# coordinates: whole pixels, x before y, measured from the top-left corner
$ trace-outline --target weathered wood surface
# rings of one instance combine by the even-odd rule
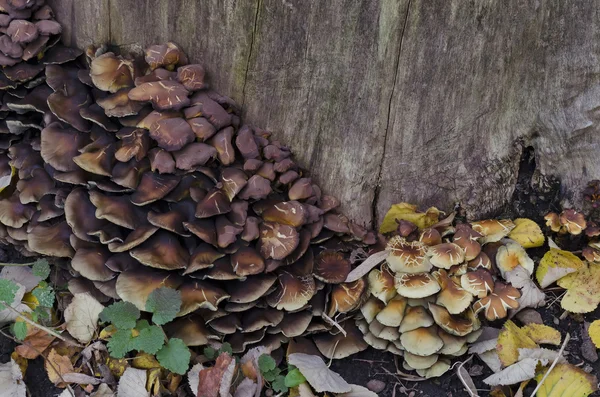
[[[64,41],[80,47],[107,42],[127,48],[172,40],[183,46],[192,60],[204,63],[217,90],[242,104],[246,122],[268,129],[292,149],[301,165],[308,168],[326,191],[341,198],[347,214],[363,224],[380,221],[391,202],[408,201],[449,209],[459,201],[472,216],[494,213],[510,199],[516,183],[519,157],[524,146],[534,146],[540,183],[547,174],[561,178],[567,199],[577,206],[580,188],[590,179],[600,178],[600,133],[597,121],[600,105],[600,10],[592,0],[575,2],[506,0],[335,0],[327,1],[277,0],[52,0],[58,19],[66,25]]]

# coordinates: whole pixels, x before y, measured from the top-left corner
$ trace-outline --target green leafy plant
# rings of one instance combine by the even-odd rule
[[[111,324],[116,330],[109,339],[107,345],[110,355],[118,359],[123,358],[129,353],[136,351],[155,355],[161,366],[175,373],[184,374],[188,368],[191,354],[184,342],[180,339],[174,338],[168,339],[161,326],[174,319],[181,306],[181,294],[177,291],[167,287],[162,287],[150,293],[146,305],[146,310],[152,313],[152,323],[144,319],[140,319],[141,313],[137,307],[129,302],[122,301],[114,303],[104,309],[100,314],[100,320],[105,323]]]
[[[258,358],[259,369],[263,377],[270,385],[273,390],[278,393],[287,393],[289,389],[297,386],[306,381],[304,377],[295,366],[289,365],[287,369],[287,374],[284,375],[282,370],[278,368],[274,359],[270,355],[264,354]]]

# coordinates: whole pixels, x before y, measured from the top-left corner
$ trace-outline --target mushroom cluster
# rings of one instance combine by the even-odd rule
[[[416,370],[419,375],[427,378],[440,376],[449,369],[452,357],[459,356],[467,352],[467,344],[476,341],[481,331],[480,311],[489,321],[505,318],[509,310],[518,308],[521,292],[505,280],[505,275],[520,265],[531,275],[534,265],[521,244],[507,237],[516,226],[511,220],[488,220],[453,225],[452,217],[420,230],[415,224],[405,220],[398,221],[398,233],[388,241],[385,251],[385,264],[368,272],[368,299],[361,309],[362,316],[355,320],[367,343],[376,349],[385,350],[404,357],[404,369]]]
[[[354,350],[367,348],[353,322],[348,320],[366,295],[366,282],[343,283],[351,269],[350,250],[375,243],[376,235],[351,222],[336,210],[340,201],[323,193],[291,158],[290,150],[263,130],[241,124],[237,104],[207,87],[203,66],[189,63],[185,54],[173,42],[148,48],[143,59],[119,55],[102,48],[88,48],[85,53],[44,40],[52,48],[4,70],[1,170],[0,238],[26,255],[43,255],[65,258],[74,278],[70,288],[79,292],[83,286],[98,295],[132,302],[142,311],[151,291],[164,285],[181,291],[182,303],[178,317],[165,328],[170,335],[183,339],[190,347],[207,344],[210,340],[228,341],[237,353],[256,343],[277,345],[291,337],[325,332],[318,345],[325,350],[337,336],[351,334],[356,337]],[[7,1],[2,2],[5,19],[51,16],[51,10],[40,1]],[[17,41],[18,46],[44,36],[47,23],[24,23],[33,39]]]

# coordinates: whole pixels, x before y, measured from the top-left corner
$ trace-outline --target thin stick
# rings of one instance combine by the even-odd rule
[[[15,309],[11,306],[6,304],[2,301],[0,301],[0,305],[12,312],[29,324],[48,333],[49,334],[71,345],[82,348],[85,347],[77,343],[71,341],[54,331],[35,322],[31,320]]]
[[[565,337],[565,339],[556,357],[542,379],[537,385],[530,397],[534,397],[541,386],[546,379],[557,363],[560,357],[562,357],[563,352],[565,349],[567,344],[570,339],[570,335],[568,332]]]
[[[324,312],[321,314],[322,318],[323,318],[332,325],[336,327],[344,336],[345,337],[347,336],[347,332],[334,320],[326,314]]]

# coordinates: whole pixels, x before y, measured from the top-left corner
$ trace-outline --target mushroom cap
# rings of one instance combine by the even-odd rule
[[[491,219],[489,220],[484,220],[476,222],[471,222],[471,226],[474,231],[482,235],[483,237],[479,239],[479,243],[483,245],[490,242],[496,242],[507,236],[516,225],[510,220],[506,219],[501,220]]]
[[[489,257],[488,256],[485,252],[480,252],[480,254],[472,260],[468,262],[468,270],[476,270],[480,268],[490,271],[492,270],[492,264]]]
[[[231,255],[231,264],[235,273],[240,276],[256,275],[263,272],[265,268],[265,262],[263,258],[254,248],[248,247],[242,247]]]
[[[135,101],[147,101],[152,102],[154,108],[158,110],[167,110],[171,109],[176,110],[182,109],[190,104],[190,99],[188,98],[189,92],[183,85],[178,82],[169,80],[144,83],[130,90],[128,94],[129,99]]]
[[[315,261],[314,276],[318,279],[329,284],[338,284],[345,281],[351,269],[351,264],[341,253],[329,250],[325,250],[318,255]]]
[[[403,355],[404,359],[408,365],[412,368],[416,370],[423,369],[427,369],[434,365],[438,360],[439,354],[433,354],[429,356],[421,356],[415,355],[407,351]]]
[[[187,268],[189,261],[189,252],[183,247],[182,247],[175,234],[163,230],[159,230],[148,239],[140,245],[134,248],[130,251],[130,255],[144,265],[155,268],[170,270]]]
[[[231,295],[229,301],[231,302],[243,304],[254,302],[266,295],[274,289],[273,287],[278,277],[272,273],[253,276],[243,281],[231,281],[224,285],[227,290],[229,295]]]
[[[441,288],[439,284],[431,274],[427,273],[403,273],[396,276],[395,283],[396,289],[399,295],[409,298],[424,298],[435,294],[440,291]]]
[[[198,203],[195,216],[198,218],[208,218],[213,216],[227,213],[231,211],[230,202],[226,195],[222,190],[218,189],[214,189],[208,192],[206,196]]]
[[[483,237],[482,235],[474,230],[467,224],[460,224],[456,226],[456,230],[453,239],[453,243],[461,247],[465,252],[465,260],[468,261],[472,260],[478,256],[481,251],[481,246],[478,241],[479,238]]]
[[[193,281],[186,281],[181,284],[178,289],[181,293],[182,304],[179,312],[176,316],[180,317],[200,309],[207,309],[215,312],[220,302],[230,297],[225,291],[219,288],[212,283],[195,280]]]
[[[147,172],[142,175],[141,180],[135,192],[129,197],[132,203],[138,206],[142,206],[158,200],[164,197],[178,185],[180,181],[180,177],[175,175],[163,175],[152,172]]]
[[[430,270],[433,265],[424,259],[427,252],[427,247],[424,243],[417,241],[408,242],[405,238],[398,236],[394,236],[388,243],[389,254],[386,260],[391,270],[395,272],[412,273],[417,273],[426,272]]]
[[[473,295],[464,289],[451,278],[448,275],[444,270],[440,270],[433,273],[441,288],[441,292],[437,295],[436,304],[443,306],[452,314],[459,314],[469,307],[473,299]]]
[[[264,178],[259,175],[254,175],[249,178],[247,183],[244,187],[240,192],[238,196],[240,199],[247,200],[251,199],[256,200],[260,200],[266,198],[272,191],[271,185],[269,180]]]
[[[181,279],[177,274],[156,270],[149,268],[142,268],[132,271],[128,271],[120,273],[117,279],[116,286],[117,293],[122,300],[133,303],[140,311],[146,311],[146,302],[150,294],[156,289],[164,286],[175,289],[181,285]]]
[[[272,222],[263,222],[260,226],[260,235],[259,242],[261,255],[265,258],[271,258],[277,260],[282,260],[294,251],[297,247],[299,243],[299,234],[293,227]]]
[[[115,135],[120,139],[117,150],[115,154],[116,159],[121,162],[126,162],[133,158],[140,162],[146,156],[151,144],[147,130],[140,128],[123,128]]]
[[[183,273],[183,275],[189,274],[197,271],[213,267],[215,261],[225,256],[225,254],[218,251],[214,249],[210,244],[200,243],[194,250],[191,255],[189,264]]]
[[[440,233],[437,229],[433,228],[426,228],[420,233],[419,240],[423,243],[428,246],[434,246],[442,243],[442,237]]]
[[[197,166],[204,166],[209,160],[214,159],[217,155],[217,150],[212,146],[202,143],[195,142],[186,145],[184,148],[173,153],[175,160],[176,167],[179,169],[188,171]]]
[[[264,210],[261,215],[265,221],[275,222],[288,225],[294,227],[300,227],[306,222],[307,212],[304,206],[297,201],[288,201],[286,202],[276,203]]]
[[[559,215],[553,212],[550,212],[543,217],[546,221],[546,226],[550,227],[550,229],[554,232],[559,232],[561,229],[562,225],[560,221]]]
[[[177,69],[177,73],[176,78],[186,89],[190,91],[194,91],[202,89],[206,87],[205,80],[205,71],[203,66],[199,64],[194,64],[190,65],[182,66]]]
[[[488,295],[488,293],[493,291],[494,287],[494,281],[492,276],[489,271],[482,268],[480,268],[474,271],[470,271],[465,274],[461,276],[461,285],[463,289],[478,297],[479,298],[483,298]]]
[[[0,200],[0,221],[3,225],[15,228],[19,228],[26,224],[31,219],[35,212],[35,207],[32,205],[22,204],[16,195],[13,195],[7,199]]]
[[[285,271],[279,271],[277,282],[277,287],[275,291],[267,297],[267,302],[270,306],[275,307],[279,310],[292,311],[296,311],[304,307],[316,293],[316,285],[312,275],[302,276],[296,276],[289,272]]]
[[[159,147],[163,148],[168,151],[176,151],[180,150],[195,140],[195,134],[188,122],[182,118],[178,117],[166,118],[156,121],[150,126],[149,133],[150,137],[156,141]]]
[[[139,208],[133,205],[129,199],[125,196],[108,196],[96,191],[90,191],[89,196],[90,200],[96,208],[95,215],[97,219],[105,219],[112,223],[128,229],[135,229],[142,224],[146,222],[146,214]]]
[[[214,340],[219,340],[218,336],[211,333],[206,327],[204,323],[204,319],[198,315],[192,315],[184,318],[178,318],[164,326],[166,334],[170,338],[176,338],[180,339],[188,346],[203,346],[209,344],[209,341]]]
[[[496,256],[496,265],[503,276],[508,272],[520,265],[530,274],[532,274],[534,270],[534,262],[527,254],[524,248],[519,244],[513,241],[509,241],[508,243],[498,248]]]
[[[455,336],[465,336],[474,330],[473,321],[463,316],[453,315],[445,308],[436,304],[430,303],[429,306],[429,310],[432,315],[435,322],[441,329]]]
[[[438,336],[443,340],[444,344],[443,348],[438,352],[441,354],[450,355],[454,355],[463,350],[467,345],[467,337],[461,337],[450,334],[441,329],[438,329]]]
[[[74,251],[70,244],[71,229],[67,223],[64,221],[50,226],[46,226],[38,225],[32,228],[28,233],[27,239],[29,249],[34,252],[44,255],[60,257],[73,257]]]
[[[407,299],[398,295],[388,302],[385,308],[378,313],[376,317],[377,321],[385,326],[390,327],[399,327],[404,317],[404,313],[407,306]]]
[[[19,19],[13,19],[10,23],[6,30],[6,34],[10,36],[11,40],[16,43],[24,44],[29,43],[33,41],[38,37],[39,33],[37,27],[32,23],[28,21]]]
[[[92,248],[81,248],[76,251],[71,261],[72,268],[88,280],[97,281],[108,281],[116,277],[117,274],[107,267],[106,264],[108,260],[113,254],[106,248],[101,246],[99,246]]]
[[[188,60],[185,54],[178,45],[172,42],[167,42],[169,43],[158,45],[154,45],[147,48],[145,52],[145,59],[152,71],[158,68],[164,68],[168,70],[173,70],[175,66],[187,64]]]
[[[515,309],[519,307],[517,299],[521,297],[519,290],[507,284],[496,282],[492,293],[474,303],[473,309],[476,314],[485,309],[485,315],[488,320],[492,321],[498,319],[505,318],[508,313],[507,309]]]
[[[220,163],[225,166],[230,165],[234,162],[235,158],[235,151],[232,144],[232,140],[234,133],[233,127],[228,127],[219,131],[210,139],[209,143],[216,149],[218,156]]]
[[[424,370],[416,370],[419,375],[428,379],[441,376],[445,373],[450,369],[450,360],[444,359],[440,359],[429,368]]]
[[[432,316],[428,312],[425,307],[421,306],[408,306],[405,310],[402,320],[399,327],[399,331],[402,333],[411,331],[419,328],[432,326],[434,323]]]
[[[365,281],[363,279],[359,279],[353,282],[337,284],[333,286],[329,300],[329,306],[328,315],[331,317],[338,313],[347,313],[356,309],[362,302],[365,295],[366,285]]]
[[[437,334],[437,327],[433,326],[428,327],[423,327],[400,334],[400,341],[404,349],[408,352],[418,356],[430,356],[438,352],[443,346],[443,341]]]
[[[465,251],[459,245],[452,243],[443,243],[429,248],[427,252],[427,256],[431,264],[439,268],[445,269],[449,269],[453,266],[460,264],[465,260]]]
[[[133,62],[116,55],[111,52],[107,52],[93,59],[90,65],[90,76],[94,85],[100,90],[115,93],[121,89],[133,86],[133,79],[134,69]]]
[[[122,252],[127,251],[133,248],[138,246],[144,242],[160,229],[150,224],[145,224],[138,227],[127,235],[127,237],[122,241],[117,241],[111,242],[108,244],[110,252]]]
[[[395,280],[394,276],[386,265],[382,265],[380,269],[375,268],[368,273],[368,283],[369,293],[387,304],[388,301],[398,294],[395,287]]]
[[[572,209],[566,209],[561,212],[559,217],[559,221],[569,234],[576,235],[581,234],[583,230],[587,227],[585,219],[583,214],[576,211]]]
[[[363,316],[367,323],[371,323],[376,317],[379,312],[385,308],[385,304],[381,301],[371,296],[367,300],[361,307],[360,310]]]
[[[380,323],[375,318],[369,325],[369,331],[375,336],[379,338],[387,341],[391,341],[398,340],[400,334],[397,327],[388,327]]]

